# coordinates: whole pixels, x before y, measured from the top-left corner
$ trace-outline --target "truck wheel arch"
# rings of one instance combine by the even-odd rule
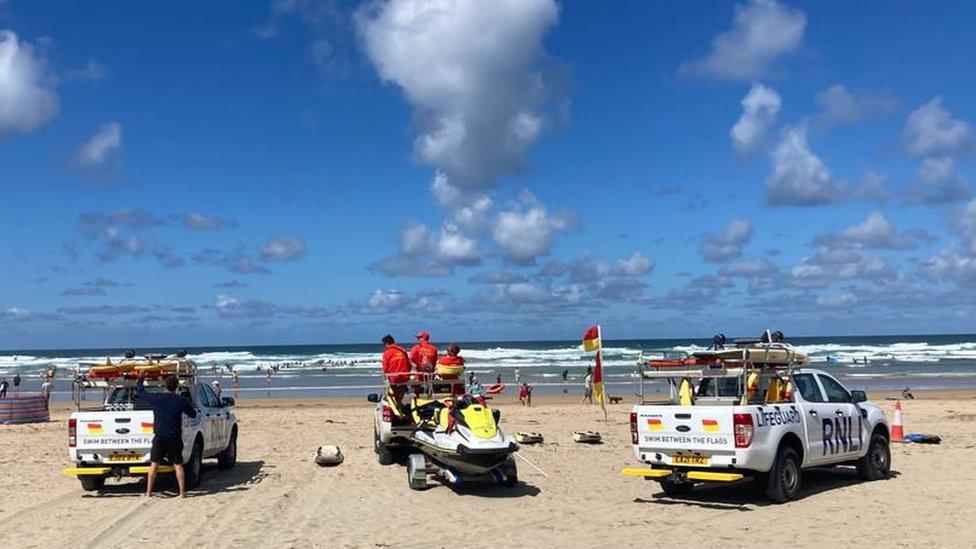
[[[788,432],[783,435],[777,447],[778,448],[785,445],[791,447],[796,453],[800,464],[803,464],[804,460],[804,445],[800,438],[794,432]]]
[[[888,428],[883,422],[879,422],[872,431],[872,436],[876,434],[880,434],[886,438],[884,439],[890,440],[890,436]]]

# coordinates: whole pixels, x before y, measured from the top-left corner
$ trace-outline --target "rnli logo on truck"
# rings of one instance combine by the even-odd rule
[[[823,448],[822,455],[853,452],[859,451],[862,446],[862,417],[858,415],[858,421],[856,427],[853,422],[853,418],[848,416],[832,418],[826,418],[822,420],[822,436]]]
[[[771,426],[797,424],[801,424],[801,417],[799,411],[795,409],[783,410],[778,409],[774,411],[765,411],[756,413],[756,427],[759,428]]]

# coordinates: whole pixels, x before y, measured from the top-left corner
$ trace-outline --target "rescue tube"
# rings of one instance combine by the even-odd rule
[[[461,374],[464,370],[464,364],[444,364],[438,363],[436,366],[435,373],[439,376],[456,376]]]
[[[134,369],[136,373],[140,373],[151,376],[160,375],[170,373],[178,373],[180,366],[180,362],[154,362],[152,363],[148,363],[136,365]]]
[[[498,394],[502,392],[506,387],[504,383],[497,383],[490,386],[485,390],[486,394]]]
[[[591,431],[575,431],[573,437],[574,441],[578,443],[597,444],[602,443],[602,438],[599,432]]]
[[[324,467],[329,466],[335,466],[341,464],[344,460],[344,456],[338,446],[334,445],[325,445],[318,448],[314,457],[314,461],[320,466]]]
[[[9,396],[0,400],[0,424],[19,424],[43,422],[50,422],[50,416],[47,397],[43,395],[23,395]]]

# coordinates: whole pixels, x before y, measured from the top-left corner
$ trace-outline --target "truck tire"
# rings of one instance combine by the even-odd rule
[[[381,441],[378,432],[374,430],[374,450],[377,455],[378,463],[385,466],[394,463],[394,456],[392,450]]]
[[[218,456],[218,467],[223,470],[227,470],[231,469],[236,465],[237,451],[237,432],[236,427],[232,432],[230,440],[227,446]]]
[[[890,448],[888,439],[882,433],[874,433],[871,438],[869,447],[865,456],[859,459],[856,466],[858,474],[862,479],[870,481],[879,480],[888,478],[890,472],[891,460]]]
[[[106,478],[102,476],[83,475],[78,477],[83,490],[90,492],[101,490],[104,486]]]
[[[506,487],[513,487],[518,483],[517,466],[514,458],[509,457],[501,468],[504,475],[504,479],[501,484]]]
[[[800,462],[794,449],[789,446],[781,445],[778,449],[772,468],[769,473],[765,493],[768,499],[777,503],[783,503],[798,498],[801,486],[801,475]]]
[[[664,494],[670,497],[675,497],[686,496],[692,492],[694,485],[692,482],[670,479],[666,478],[660,481],[660,485]]]
[[[196,489],[200,484],[202,475],[202,454],[203,450],[201,442],[197,441],[194,445],[189,461],[184,465],[185,471],[186,490]]]

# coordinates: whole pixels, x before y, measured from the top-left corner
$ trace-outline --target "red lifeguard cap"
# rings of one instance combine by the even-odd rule
[[[425,331],[421,331],[417,333],[416,332],[415,336],[417,339],[424,340],[429,340],[430,338],[430,334]]]

